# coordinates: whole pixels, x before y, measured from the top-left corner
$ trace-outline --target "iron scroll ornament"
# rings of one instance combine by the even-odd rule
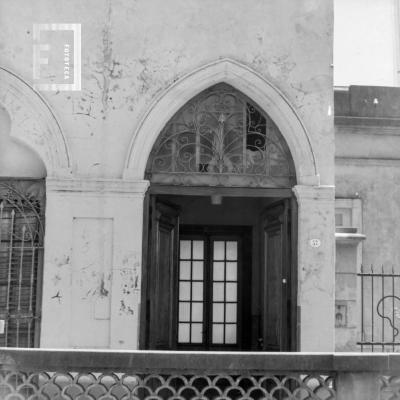
[[[8,228],[13,230],[5,233],[3,226],[2,232],[3,236],[13,236],[14,240],[30,241],[31,244],[42,245],[44,234],[44,226],[43,226],[45,199],[44,191],[45,191],[43,181],[17,180],[0,180],[0,211],[1,215],[0,219],[4,222],[5,213],[10,214],[7,219],[20,220],[19,225],[22,229],[15,229],[15,225],[11,224]]]
[[[383,304],[386,299],[391,299],[391,300],[393,304],[396,299],[399,303],[400,301],[400,297],[399,297],[395,295],[389,295],[382,297],[377,304],[376,308],[378,316],[379,315],[383,320],[387,319],[390,325],[393,330],[393,340],[397,337],[399,333],[399,329],[397,327],[396,329],[394,318],[398,317],[398,310],[396,306],[392,311],[392,318],[389,316],[383,314],[384,311]],[[382,304],[382,314],[380,311],[380,307]]]
[[[258,187],[291,187],[295,182],[295,172],[292,158],[286,142],[274,122],[244,95],[227,84],[218,84],[199,94],[178,111],[162,131],[151,152],[145,174],[152,182],[188,185],[251,186]]]

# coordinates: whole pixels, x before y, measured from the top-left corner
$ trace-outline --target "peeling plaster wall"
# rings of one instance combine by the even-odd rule
[[[71,259],[72,265],[72,306],[75,311],[71,316],[71,326],[80,328],[72,330],[71,346],[81,348],[86,347],[99,348],[105,348],[109,346],[110,336],[110,308],[111,304],[110,293],[112,278],[113,222],[112,218],[81,218],[73,218],[72,237],[72,255]]]
[[[0,5],[0,21],[2,28],[0,35],[1,63],[22,76],[27,82],[32,82],[32,23],[74,22],[82,24],[82,92],[42,92],[58,117],[66,134],[74,162],[73,173],[82,176],[114,178],[121,177],[127,148],[140,118],[147,110],[154,97],[185,74],[216,59],[229,57],[249,66],[279,88],[294,106],[307,128],[315,150],[323,184],[333,184],[333,144],[332,121],[328,113],[332,108],[332,3],[315,0],[246,1],[234,0],[213,1],[177,0],[170,1],[76,0],[57,2],[49,0],[3,0]]]
[[[84,0],[55,1],[51,0],[2,0],[0,4],[0,36],[1,64],[18,74],[28,83],[32,83],[32,23],[82,23],[82,90],[78,92],[41,92],[58,119],[67,141],[72,162],[72,182],[48,182],[41,347],[102,347],[135,349],[137,345],[140,292],[143,189],[130,188],[125,191],[122,178],[129,145],[141,119],[157,97],[183,76],[215,60],[229,58],[249,67],[276,87],[286,97],[306,128],[314,152],[322,185],[334,185],[333,91],[332,86],[332,35],[333,13],[331,1],[311,0],[221,0],[217,2],[210,0]],[[331,350],[333,341],[333,302],[333,225],[333,188],[319,199],[318,190],[300,190],[306,197],[300,221],[299,253],[302,266],[300,280],[304,290],[299,293],[300,304],[304,306],[302,339],[305,350]],[[322,322],[313,300],[315,296],[323,297],[322,306],[330,308],[324,315],[326,323]],[[308,241],[314,234],[322,239],[323,247],[317,252],[309,248]],[[326,330],[317,341],[312,340],[319,324]],[[85,234],[85,219],[92,219]],[[85,253],[86,236],[90,238],[88,249]],[[136,196],[127,195],[129,191],[140,193]],[[84,265],[95,263],[85,272]]]
[[[113,190],[104,190],[103,184],[77,181],[64,184],[57,181],[48,181],[45,247],[46,251],[43,280],[41,347],[54,348],[100,348],[137,349],[140,306],[141,260],[142,206],[143,200],[142,195],[124,192],[123,183]]]

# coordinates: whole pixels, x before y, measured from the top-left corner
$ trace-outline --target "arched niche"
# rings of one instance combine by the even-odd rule
[[[262,110],[267,114],[276,125],[286,142],[294,163],[297,184],[306,185],[319,185],[318,169],[309,136],[303,124],[291,104],[279,90],[257,73],[246,66],[230,59],[222,59],[202,67],[178,80],[155,100],[140,122],[133,136],[128,152],[125,164],[124,178],[142,180],[145,176],[147,163],[152,149],[161,132],[174,115],[188,102],[194,97],[211,86],[220,83],[226,83],[241,92],[255,103]]]
[[[5,68],[0,67],[0,104],[7,112],[10,118],[10,137],[17,143],[21,143],[34,151],[44,163],[48,177],[67,177],[71,175],[70,165],[71,167],[70,158],[66,141],[59,124],[56,118],[50,108],[42,97],[22,79]]]

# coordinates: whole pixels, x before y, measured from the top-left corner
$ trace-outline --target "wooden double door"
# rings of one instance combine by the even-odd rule
[[[172,203],[158,201],[155,195],[151,200],[149,223],[147,238],[147,267],[143,279],[141,347],[150,349],[215,350],[229,350],[292,351],[296,349],[296,282],[294,250],[294,237],[295,232],[293,200],[283,199],[265,208],[260,214],[258,224],[251,226],[238,226],[188,225],[180,224],[180,209]]]

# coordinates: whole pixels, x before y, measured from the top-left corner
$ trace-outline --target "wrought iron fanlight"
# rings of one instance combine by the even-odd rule
[[[153,148],[147,166],[147,177],[153,182],[168,184],[274,187],[291,187],[295,182],[295,172],[290,152],[286,143],[274,122],[245,96],[240,92],[226,84],[218,84],[200,93],[177,112],[164,128]]]

